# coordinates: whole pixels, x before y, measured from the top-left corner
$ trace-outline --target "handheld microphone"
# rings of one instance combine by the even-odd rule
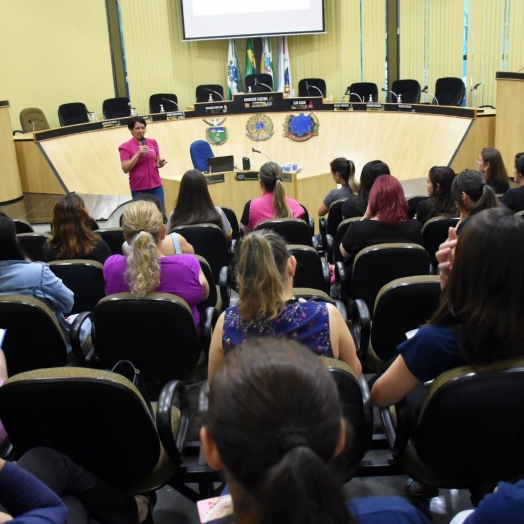
[[[310,87],[317,90],[320,94],[321,97],[324,97],[323,93],[317,86],[313,85],[310,86],[308,82],[306,80],[306,89],[309,95],[309,93]]]
[[[178,110],[178,106],[177,102],[174,101],[163,97],[161,99],[164,101],[174,104]]]
[[[399,95],[398,95],[394,92],[385,88],[380,89],[384,92],[393,93],[391,94],[395,95],[397,103],[399,100]]]
[[[428,86],[423,86],[425,87],[421,90],[421,94],[423,93],[430,94],[432,97],[432,101],[433,99],[436,101],[436,105],[440,105],[439,104],[438,100],[434,94],[434,93],[428,91]]]
[[[217,91],[208,88],[204,88],[205,91],[218,95],[222,101],[225,101],[224,97]]]
[[[264,155],[270,162],[273,162],[271,158],[267,155],[264,153],[260,151],[255,149],[256,148],[252,148],[252,152],[253,152]]]
[[[255,78],[255,83],[254,85],[256,89],[258,86],[259,85],[266,87],[269,91],[270,92],[274,91],[273,90],[270,86],[264,83],[258,81],[256,77]]]

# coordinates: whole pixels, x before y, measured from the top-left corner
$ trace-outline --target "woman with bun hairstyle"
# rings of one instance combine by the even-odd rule
[[[253,230],[261,221],[277,218],[301,218],[306,214],[304,210],[296,200],[285,196],[285,192],[282,180],[282,170],[280,166],[273,162],[269,162],[262,165],[259,172],[259,180],[260,186],[263,192],[262,196],[247,202],[242,215],[241,222],[246,233]]]
[[[426,181],[426,186],[429,198],[420,201],[417,205],[415,218],[423,224],[429,219],[437,216],[441,217],[452,218],[458,216],[458,211],[451,193],[451,188],[455,173],[452,169],[446,166],[433,166],[429,171]]]
[[[152,292],[170,293],[179,296],[187,302],[191,309],[197,329],[200,329],[200,318],[196,305],[209,295],[209,285],[201,269],[198,259],[188,254],[165,256],[161,253],[162,242],[166,235],[166,227],[163,223],[162,215],[153,202],[143,201],[134,201],[124,211],[122,224],[125,239],[129,246],[126,255],[114,255],[108,258],[104,266],[105,291],[107,295],[126,292],[131,292],[140,297]]]
[[[504,194],[509,188],[509,178],[500,152],[494,148],[484,148],[481,152],[476,162],[478,170],[483,176],[487,185],[491,187],[496,194]]]
[[[293,339],[304,344],[318,355],[340,359],[350,365],[357,377],[361,375],[361,365],[357,357],[354,343],[348,328],[337,308],[331,304],[323,302],[309,302],[297,300],[293,296],[293,278],[297,263],[295,258],[290,254],[284,241],[278,234],[268,230],[254,232],[244,237],[237,249],[237,264],[239,288],[239,300],[237,305],[228,308],[219,318],[214,330],[210,348],[208,376],[211,378],[228,353],[251,338],[255,339],[279,336]]]
[[[321,204],[318,209],[318,215],[322,217],[328,213],[330,205],[337,200],[346,199],[355,196],[358,191],[359,187],[358,183],[355,180],[355,166],[353,162],[343,157],[340,157],[333,160],[330,164],[331,174],[335,183],[341,185],[341,187],[330,191]]]

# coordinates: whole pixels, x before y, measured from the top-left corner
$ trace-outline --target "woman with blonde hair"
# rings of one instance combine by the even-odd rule
[[[262,196],[247,202],[242,215],[241,222],[246,232],[252,231],[261,221],[277,218],[303,218],[306,212],[297,201],[291,198],[285,196],[285,191],[282,182],[282,170],[280,166],[273,162],[268,162],[261,166],[259,173],[259,180],[260,186],[263,192]]]
[[[349,329],[336,307],[325,302],[309,302],[297,300],[293,296],[293,278],[297,263],[295,258],[290,254],[282,237],[269,230],[252,232],[244,238],[237,249],[237,260],[239,291],[239,300],[237,305],[228,308],[219,318],[214,331],[209,353],[209,378],[211,378],[227,353],[251,338],[257,339],[278,336],[292,339],[305,345],[318,355],[341,359],[351,366],[357,378],[361,373],[361,367]]]
[[[122,222],[124,236],[129,245],[126,256],[116,255],[109,257],[104,266],[104,274],[106,295],[131,291],[138,296],[144,296],[148,293],[155,292],[171,293],[184,299],[190,307],[198,329],[200,325],[200,316],[195,306],[209,295],[209,285],[201,269],[198,259],[188,254],[164,256],[161,251],[162,242],[166,235],[166,228],[161,213],[153,202],[143,201],[132,202],[124,212]]]

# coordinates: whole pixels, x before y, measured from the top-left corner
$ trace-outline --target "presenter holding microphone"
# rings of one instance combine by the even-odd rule
[[[133,198],[140,193],[151,193],[158,197],[162,205],[165,210],[164,197],[164,193],[159,171],[167,162],[166,160],[161,158],[159,148],[157,142],[153,139],[145,138],[146,127],[146,123],[144,119],[140,117],[132,117],[128,123],[128,127],[132,135],[131,139],[119,146],[121,164],[123,172],[129,174],[129,182],[131,191]]]

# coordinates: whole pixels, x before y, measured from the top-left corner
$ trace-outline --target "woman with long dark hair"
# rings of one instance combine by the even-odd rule
[[[318,209],[318,215],[323,216],[328,213],[330,205],[337,200],[351,198],[358,192],[359,186],[355,179],[355,166],[353,162],[343,157],[340,157],[333,160],[330,164],[331,174],[335,183],[341,185],[341,187],[330,191],[321,204]]]
[[[512,211],[516,212],[524,210],[524,153],[520,152],[515,156],[513,172],[514,176],[514,181],[518,183],[520,187],[509,189],[499,201]]]
[[[423,224],[431,218],[438,216],[449,218],[458,217],[458,211],[451,193],[452,183],[456,173],[450,168],[446,166],[433,166],[429,171],[426,181],[426,186],[429,198],[421,201],[417,205],[415,218]]]
[[[232,229],[230,224],[222,209],[218,206],[215,206],[210,196],[206,178],[199,169],[187,170],[182,178],[176,204],[169,221],[169,230],[176,226],[209,223],[214,224],[221,228],[227,240],[230,240],[232,236]]]
[[[496,194],[504,194],[509,188],[509,178],[500,152],[494,148],[483,148],[476,162],[478,171],[482,174],[487,185],[491,187]]]
[[[90,218],[82,198],[76,194],[69,194],[60,198],[53,207],[52,216],[52,227],[51,238],[43,245],[44,261],[49,262],[54,260],[77,259],[86,259],[98,261],[103,264],[111,254],[110,248],[105,241],[91,230],[89,224]]]

